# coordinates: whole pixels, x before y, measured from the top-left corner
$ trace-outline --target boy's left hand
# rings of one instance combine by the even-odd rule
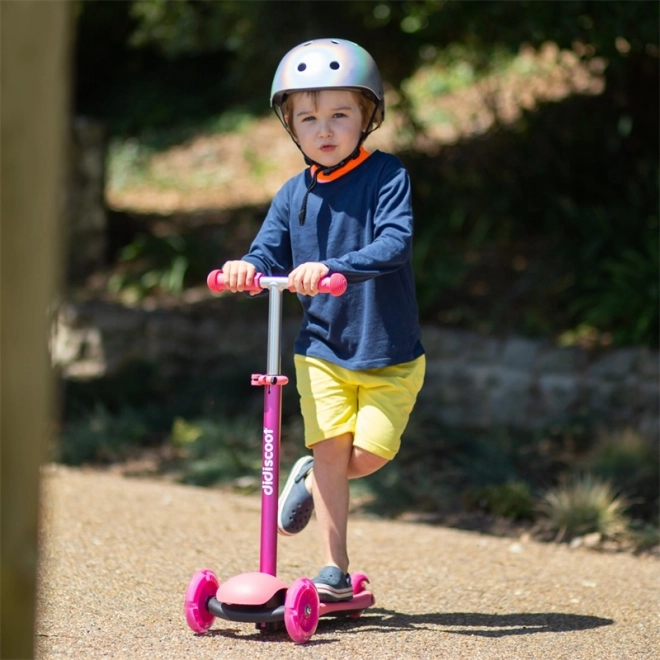
[[[318,292],[318,284],[321,279],[329,273],[329,268],[322,263],[314,262],[309,262],[300,265],[291,272],[288,277],[288,287],[290,291],[304,295],[315,296]]]

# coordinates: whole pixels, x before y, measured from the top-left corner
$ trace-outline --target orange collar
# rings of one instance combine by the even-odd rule
[[[324,175],[322,171],[318,173],[317,181],[320,183],[326,183],[337,179],[354,169],[368,158],[371,154],[361,145],[358,156],[350,161],[343,167],[335,171],[328,175]],[[316,165],[312,165],[310,168],[310,173],[313,177],[318,168]]]

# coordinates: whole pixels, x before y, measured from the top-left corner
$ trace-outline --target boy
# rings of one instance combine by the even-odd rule
[[[346,537],[349,502],[349,481],[377,471],[396,455],[404,429],[424,379],[425,365],[411,263],[413,225],[408,174],[395,156],[376,151],[370,155],[363,146],[364,139],[384,120],[384,93],[378,68],[369,54],[358,45],[341,39],[324,39],[303,43],[286,54],[275,73],[270,102],[310,167],[287,182],[276,195],[265,220],[247,255],[223,265],[225,284],[232,292],[243,291],[257,272],[288,275],[289,288],[297,293],[303,307],[302,327],[294,346],[297,383],[305,427],[305,444],[314,453],[297,461],[279,498],[278,529],[288,536],[302,531],[315,508],[326,565],[313,580],[322,601],[340,601],[352,598]],[[343,297],[317,296],[319,280],[330,272],[342,272],[349,282]]]

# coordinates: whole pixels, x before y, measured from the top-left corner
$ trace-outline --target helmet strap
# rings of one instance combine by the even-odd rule
[[[307,205],[308,197],[310,193],[315,187],[317,183],[318,177],[321,170],[317,168],[312,175],[312,180],[305,193],[299,214],[299,223],[301,226],[305,224]]]

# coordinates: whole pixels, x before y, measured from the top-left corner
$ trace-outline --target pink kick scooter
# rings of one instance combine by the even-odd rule
[[[187,623],[195,633],[204,633],[209,629],[216,617],[231,621],[256,624],[257,629],[264,632],[277,627],[282,620],[293,642],[300,644],[307,642],[315,632],[320,616],[347,615],[357,619],[365,608],[375,605],[375,595],[364,586],[370,582],[363,573],[352,573],[353,599],[336,603],[321,603],[313,582],[307,578],[297,578],[290,587],[276,576],[277,554],[277,524],[279,480],[282,388],[289,379],[280,373],[280,345],[282,302],[282,292],[287,288],[287,278],[257,274],[251,291],[269,290],[267,374],[252,374],[252,385],[265,387],[262,450],[262,480],[260,568],[258,572],[249,572],[232,577],[220,584],[214,572],[206,568],[194,574],[186,590],[184,609]],[[347,282],[343,275],[335,273],[322,279],[319,285],[319,292],[337,296],[345,293]],[[223,273],[217,269],[208,275],[207,283],[212,292],[224,291]]]

